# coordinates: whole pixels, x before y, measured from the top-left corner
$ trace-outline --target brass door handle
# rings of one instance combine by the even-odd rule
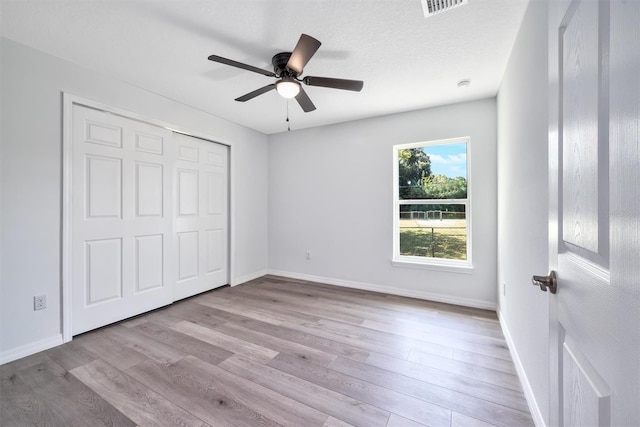
[[[532,276],[532,284],[535,286],[539,286],[541,290],[546,292],[547,290],[553,294],[557,293],[557,279],[555,271],[551,271],[548,276],[538,276],[536,275]]]

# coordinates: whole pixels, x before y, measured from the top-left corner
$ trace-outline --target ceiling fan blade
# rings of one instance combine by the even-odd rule
[[[305,34],[302,34],[297,44],[292,52],[286,67],[295,71],[299,74],[302,73],[304,67],[319,48],[321,44],[321,42],[314,38]]]
[[[303,81],[306,85],[313,86],[317,86],[338,89],[354,91],[361,91],[363,87],[364,81],[331,78],[310,76],[306,76]]]
[[[231,66],[261,74],[269,77],[273,77],[277,76],[273,72],[256,67],[236,61],[215,55],[210,55],[208,58],[209,60]]]
[[[301,86],[299,94],[298,92],[298,94],[295,98],[303,110],[305,112],[309,112],[315,110],[316,108],[315,106],[302,87]]]
[[[241,102],[245,102],[256,97],[276,88],[276,84],[271,84],[269,85],[268,85],[248,93],[242,96],[235,99],[237,101]]]

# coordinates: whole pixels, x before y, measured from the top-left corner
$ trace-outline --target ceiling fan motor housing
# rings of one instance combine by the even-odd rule
[[[290,52],[282,52],[273,56],[272,61],[274,69],[274,73],[279,77],[283,77],[288,76],[297,77],[298,73],[294,71],[287,68],[287,64],[289,60],[292,53]]]

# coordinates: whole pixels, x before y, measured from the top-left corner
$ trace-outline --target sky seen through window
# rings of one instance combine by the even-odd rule
[[[456,144],[434,145],[422,148],[424,152],[429,155],[431,162],[431,171],[433,175],[444,175],[450,178],[462,177],[467,178],[466,161],[466,143],[458,143]]]

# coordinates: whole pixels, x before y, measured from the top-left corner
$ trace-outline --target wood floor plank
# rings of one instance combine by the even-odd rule
[[[528,406],[523,393],[524,392],[507,389],[483,382],[475,380],[459,375],[451,374],[441,370],[431,368],[403,360],[396,359],[377,354],[372,354],[365,363],[371,366],[397,373],[412,378],[464,394],[520,411],[528,413]]]
[[[348,396],[352,398],[400,415],[413,420],[434,426],[450,426],[451,418],[451,411],[443,407],[373,383],[350,376],[343,375],[332,370],[308,363],[285,354],[280,354],[269,362],[268,365],[279,370]]]
[[[323,427],[354,427],[354,425],[352,424],[347,423],[343,421],[330,416],[327,420],[323,425]]]
[[[127,373],[160,395],[184,408],[188,408],[192,414],[214,426],[220,425],[253,427],[257,425],[264,426],[278,426],[276,422],[267,418],[241,403],[232,399],[218,386],[217,381],[213,376],[204,376],[198,371],[194,371],[190,365],[182,360],[164,366],[154,361],[147,361],[128,369]]]
[[[510,360],[511,358],[508,348],[504,340],[494,340],[483,343],[479,342],[471,337],[463,338],[450,335],[432,333],[435,331],[426,331],[414,328],[399,328],[380,323],[366,320],[363,324],[362,327],[383,332],[396,333],[402,336],[427,343],[436,344],[457,349],[474,352],[488,356]]]
[[[495,424],[490,423],[486,422],[470,417],[460,414],[454,412],[452,419],[452,427],[495,427]]]
[[[287,340],[276,337],[241,326],[230,324],[226,324],[216,329],[225,334],[250,342],[257,344],[263,347],[268,348],[280,353],[285,353],[296,356],[313,363],[323,366],[328,366],[337,356],[316,349]]]
[[[174,316],[172,310],[181,305],[182,304],[172,304],[154,310],[149,312],[138,315],[119,322],[120,325],[130,328],[149,321],[153,321],[168,327],[184,319],[181,317]]]
[[[278,352],[247,341],[242,340],[220,332],[186,321],[181,321],[172,328],[176,330],[192,337],[206,342],[218,347],[223,348],[232,353],[245,355],[245,356],[260,362],[265,363],[277,355]]]
[[[187,354],[175,348],[151,338],[139,331],[119,325],[114,325],[100,331],[108,337],[120,342],[126,346],[146,356],[147,357],[160,363],[171,363],[180,359]]]
[[[45,357],[41,363],[32,367],[22,370],[17,373],[28,385],[35,389],[42,388],[62,378],[67,377],[68,371],[56,363],[48,357]]]
[[[419,423],[400,416],[396,414],[392,413],[387,424],[387,427],[424,427],[426,424]]]
[[[111,338],[100,331],[93,331],[95,332],[85,334],[76,338],[72,341],[93,354],[98,355],[103,360],[119,369],[124,370],[136,364],[149,359],[145,355]]]
[[[363,361],[368,358],[370,352],[355,346],[325,338],[288,328],[282,325],[274,325],[258,321],[254,321],[242,325],[253,330],[291,341],[309,347],[319,350],[326,353],[338,356],[344,356],[356,360]]]
[[[373,319],[367,319],[370,323],[384,324],[398,328],[413,330],[420,330],[439,335],[454,337],[467,341],[482,344],[504,343],[505,339],[501,330],[493,328],[462,327],[461,325],[456,326],[459,321],[454,322],[447,320],[443,320],[440,313],[437,318],[433,320],[429,319],[423,319],[419,320],[408,318],[398,318],[393,321],[379,322]]]
[[[254,288],[249,290],[238,289],[236,293],[246,298],[251,298],[257,301],[268,304],[271,308],[276,307],[282,307],[285,309],[315,316],[322,318],[331,319],[347,323],[360,324],[364,321],[363,317],[355,315],[353,311],[341,310],[333,304],[329,304],[316,297],[306,295],[300,296],[291,296],[284,293],[275,294],[268,290],[256,289]]]
[[[27,369],[36,368],[45,361],[45,357],[41,352],[40,355],[18,360],[2,366],[2,377],[0,380],[0,425],[14,426],[25,425],[43,425],[49,420],[58,420],[58,416],[47,403],[46,399],[41,399],[36,390],[26,383],[20,372]]]
[[[49,361],[15,373],[8,382],[3,381],[2,389],[3,411],[0,419],[3,425],[45,425],[78,426],[98,425],[113,426],[135,426],[135,423],[53,361]],[[5,424],[5,409],[8,409],[8,419]],[[3,402],[12,402],[11,406]]]
[[[438,322],[438,312],[424,311],[421,316],[413,314],[404,313],[400,311],[387,308],[382,305],[374,307],[370,306],[366,301],[360,301],[348,300],[344,301],[336,298],[332,298],[328,295],[319,297],[318,301],[332,305],[338,309],[348,312],[355,313],[359,316],[368,320],[373,320],[395,324],[399,321],[404,320],[429,323]]]
[[[437,356],[416,350],[411,352],[407,360],[419,364],[469,378],[517,391],[523,391],[519,379],[516,375],[495,370],[469,363],[462,362],[452,359]]]
[[[177,349],[186,354],[192,355],[208,363],[217,364],[234,354],[226,349],[213,345],[188,335],[150,321],[145,323],[139,324],[133,328],[156,340],[169,345]]]
[[[492,324],[490,328],[471,325],[462,326],[459,320],[451,320],[444,318],[440,312],[435,318],[427,318],[415,316],[405,316],[387,317],[382,320],[378,320],[372,317],[367,318],[368,321],[399,328],[420,330],[432,332],[441,335],[454,336],[463,339],[469,339],[473,342],[484,343],[490,343],[498,341],[504,341],[504,336],[501,330]]]
[[[303,322],[287,322],[282,324],[284,327],[342,343],[342,344],[353,345],[370,352],[375,352],[397,358],[403,359],[407,358],[412,348],[405,340],[400,339],[396,340],[394,344],[373,339],[362,339],[356,335],[328,328],[324,325],[317,322],[313,323]]]
[[[356,426],[371,427],[385,426],[389,416],[389,412],[320,386],[313,383],[241,356],[234,356],[219,364],[221,368],[289,397],[332,416]]]
[[[495,422],[504,427],[530,426],[532,421],[530,415],[526,412],[482,399],[465,393],[459,392],[438,384],[409,376],[399,373],[338,357],[328,368],[340,373],[365,380],[379,385],[455,411],[489,421]]]
[[[201,427],[204,422],[114,367],[101,360],[97,360],[76,368],[71,371],[73,375],[140,426],[188,426]]]
[[[18,359],[8,363],[0,365],[0,379],[5,380],[9,378],[14,376],[18,371],[32,367],[42,363],[45,363],[52,360],[44,352],[40,352],[24,358]]]
[[[453,359],[459,361],[503,372],[516,375],[516,371],[513,363],[511,359],[497,358],[463,350],[455,349],[453,355]]]
[[[235,317],[240,317],[227,312],[225,316],[219,315],[209,308],[198,303],[197,296],[196,298],[181,302],[172,306],[167,310],[169,314],[180,320],[187,320],[191,322],[212,328],[215,328],[224,324],[231,320],[230,318],[235,321]]]
[[[151,313],[147,313],[127,319],[120,322],[120,325],[127,327],[133,327],[138,325],[139,324],[148,322],[150,319]]]
[[[147,321],[153,321],[164,326],[169,327],[185,319],[178,314],[175,314],[173,310],[178,307],[182,307],[182,304],[172,304],[156,310],[148,314],[143,315]],[[125,323],[125,326],[135,326],[136,324],[129,325]]]
[[[363,322],[363,325],[351,325],[324,319],[317,321],[318,326],[332,332],[343,336],[352,337],[359,342],[376,343],[383,346],[410,352],[414,350],[418,349],[424,352],[448,358],[452,358],[454,348],[450,346],[453,341],[448,341],[443,339],[439,342],[429,341],[423,339],[415,338],[411,333],[399,328],[392,327],[372,328],[368,326],[369,320]]]
[[[241,301],[236,298],[227,298],[220,293],[202,295],[198,300],[198,304],[213,308],[230,313],[244,316],[267,323],[278,325],[288,320],[293,322],[296,316],[291,314],[285,314],[267,309],[262,305],[253,303],[250,301]],[[318,318],[311,318],[310,321],[314,321]]]
[[[298,312],[294,312],[282,307],[271,306],[262,302],[256,301],[249,298],[244,298],[235,296],[229,297],[221,292],[217,293],[213,292],[201,296],[198,300],[199,304],[211,307],[239,315],[248,317],[265,322],[278,325],[284,322],[291,321],[295,322],[300,321],[304,321],[313,322],[318,321],[320,317]]]
[[[68,371],[76,367],[89,363],[98,358],[98,356],[82,347],[75,341],[63,346],[58,346],[43,352],[43,354],[47,356],[57,364]]]
[[[200,303],[201,299],[206,300],[208,296],[220,295],[213,292],[204,294],[197,297],[192,301],[199,306],[203,313],[206,313],[224,322],[220,324],[237,324],[239,325],[256,320],[241,314],[228,311],[224,311],[205,304]],[[201,322],[202,325],[212,327],[211,323]],[[245,312],[252,310],[249,307]],[[196,320],[194,323],[198,323]]]
[[[182,361],[190,366],[191,371],[202,377],[208,376],[215,378],[216,384],[228,397],[285,426],[292,427],[306,426],[310,427],[323,425],[329,416],[324,413],[288,397],[282,395],[267,388],[224,370],[222,368],[205,363],[196,358],[188,357]]]
[[[497,320],[490,319],[474,316],[462,315],[458,313],[452,313],[439,311],[436,319],[435,324],[453,331],[461,331],[502,338],[505,337]],[[420,316],[414,316],[414,318],[408,320],[420,322]]]

